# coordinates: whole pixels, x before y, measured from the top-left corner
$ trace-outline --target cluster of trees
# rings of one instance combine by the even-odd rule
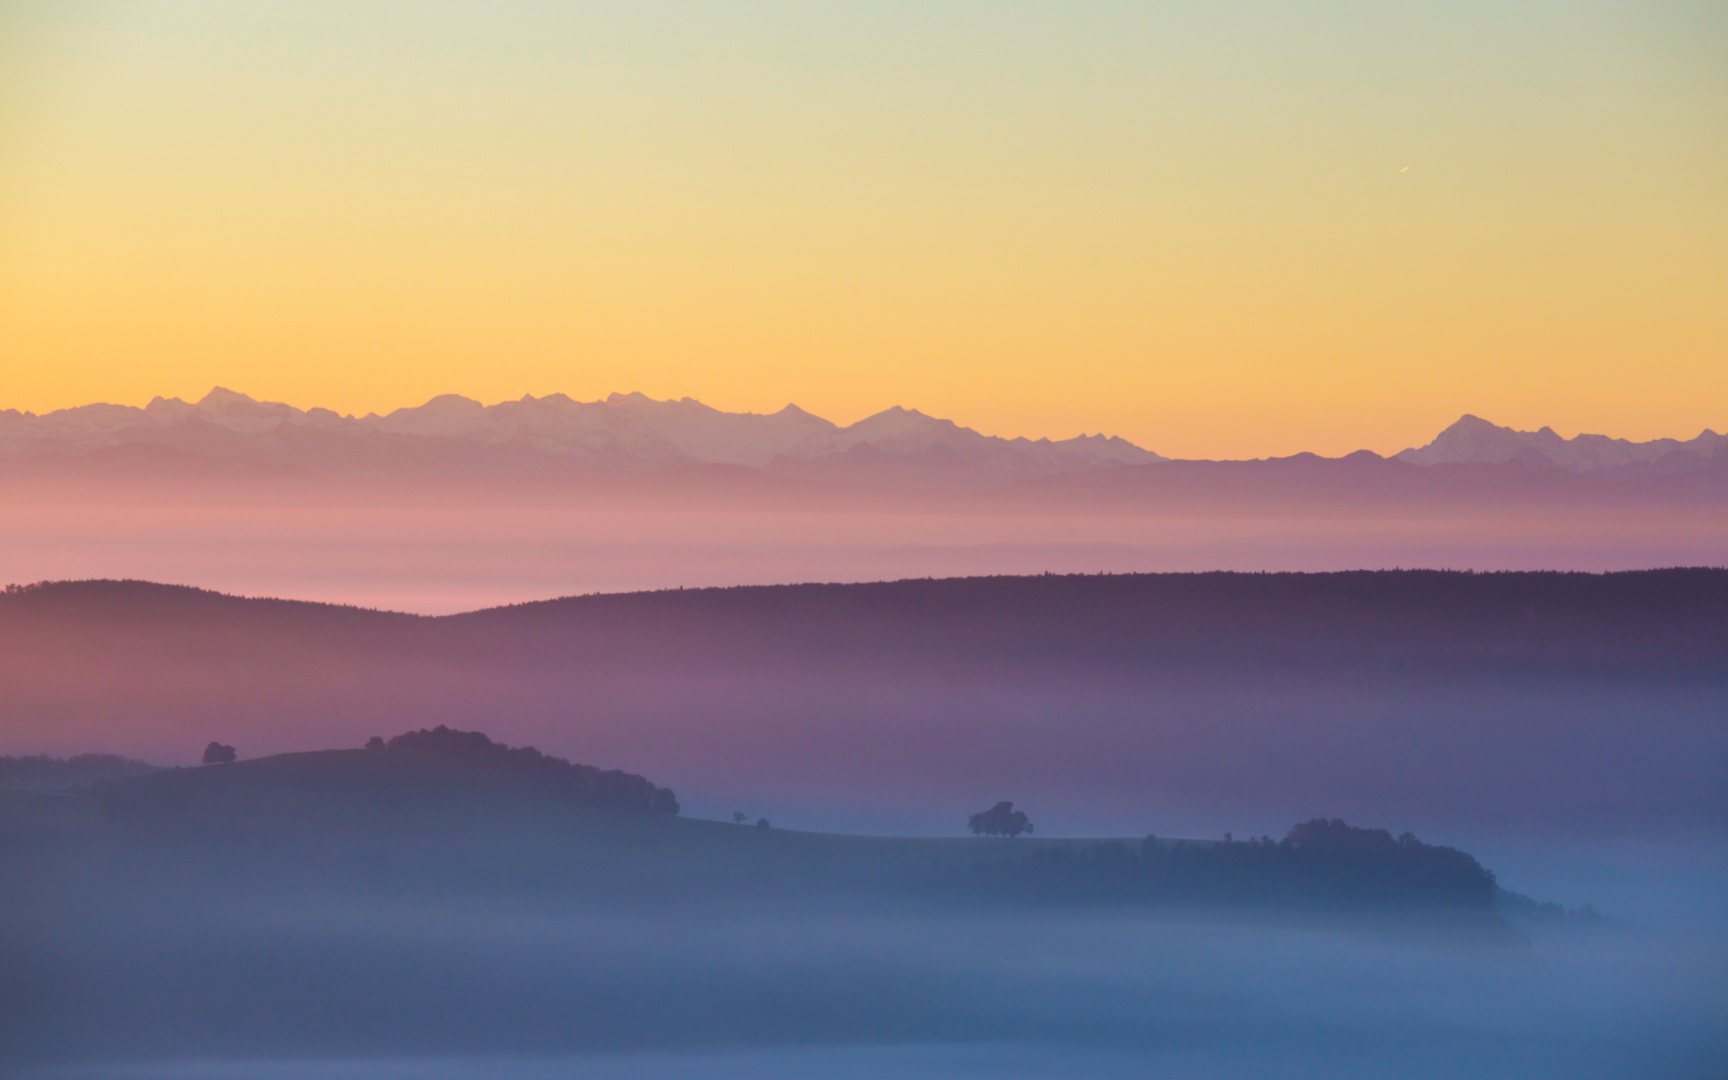
[[[1012,802],[1003,800],[990,809],[972,815],[969,819],[969,830],[975,835],[1014,837],[1034,832],[1034,826],[1025,812],[1015,810]]]
[[[0,784],[39,786],[62,786],[87,784],[97,780],[141,775],[158,771],[158,767],[142,761],[112,754],[88,753],[65,758],[37,755],[16,757],[0,756]]]
[[[237,760],[237,752],[235,747],[212,741],[206,746],[202,758],[202,764],[206,765],[231,763]]]
[[[498,781],[509,785],[551,790],[585,804],[638,811],[659,816],[676,816],[681,809],[672,789],[656,786],[640,775],[579,764],[544,754],[532,747],[511,747],[495,742],[481,732],[464,732],[441,725],[436,728],[406,732],[387,741],[375,736],[366,746],[367,751],[388,761],[432,766],[472,778]]]
[[[1034,850],[1023,860],[979,869],[1012,895],[1067,900],[1232,903],[1304,907],[1432,907],[1493,909],[1498,889],[1494,876],[1467,853],[1449,847],[1425,844],[1409,833],[1394,838],[1387,830],[1355,828],[1338,819],[1317,819],[1294,826],[1281,841],[1269,837],[1220,843],[1166,842],[1151,836],[1137,845],[1119,842]]]

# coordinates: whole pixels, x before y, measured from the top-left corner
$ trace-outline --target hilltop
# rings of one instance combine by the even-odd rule
[[[633,774],[572,763],[529,747],[509,748],[478,732],[461,732],[442,725],[384,739],[374,736],[362,750],[327,750],[280,755],[198,769],[153,770],[134,777],[107,777],[94,788],[96,798],[107,815],[138,819],[182,817],[217,818],[230,823],[250,813],[266,818],[283,813],[283,804],[324,799],[359,800],[370,805],[351,808],[356,815],[416,805],[499,802],[559,805],[655,817],[676,817],[680,808],[674,793]]]
[[[781,899],[810,894],[968,904],[1103,904],[1317,912],[1430,911],[1496,919],[1495,877],[1462,851],[1324,819],[1297,825],[1281,840],[960,840],[854,837],[774,829],[765,819],[754,825],[680,820],[676,797],[642,777],[567,761],[442,726],[369,741],[363,749],[314,751],[100,780],[69,799],[23,793],[0,805],[16,871],[47,880],[65,874],[64,860],[89,862],[143,890],[335,890],[497,893],[643,901],[736,893]],[[66,883],[68,902],[83,903],[74,874]]]
[[[1277,840],[1091,839],[858,836],[688,818],[653,780],[500,744],[477,732],[425,727],[356,747],[266,756],[107,780],[77,791],[0,791],[0,931],[8,976],[0,982],[0,1062],[78,1057],[253,1058],[286,1052],[409,1056],[448,1047],[587,1045],[626,1050],[644,1032],[670,1031],[701,1040],[751,1037],[784,1006],[801,1019],[810,1000],[849,1002],[834,1037],[892,1028],[914,1033],[1001,976],[1000,960],[1023,950],[1044,959],[1078,933],[1167,964],[1166,942],[1199,934],[1251,953],[1276,940],[1328,941],[1331,948],[1390,947],[1408,955],[1476,953],[1537,944],[1513,927],[1572,923],[1565,910],[1502,893],[1492,873],[1465,851],[1325,818],[1300,823]],[[988,965],[929,987],[881,960],[903,951],[940,970],[981,934]]]

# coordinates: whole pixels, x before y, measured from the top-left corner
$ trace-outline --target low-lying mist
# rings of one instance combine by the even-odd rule
[[[1721,843],[1728,573],[1700,570],[1618,575],[1341,574],[986,579],[589,597],[439,619],[235,597],[136,583],[72,583],[0,594],[0,670],[11,755],[99,751],[175,764],[213,741],[209,766],[159,770],[117,757],[11,761],[0,789],[0,1072],[55,1078],[725,1077],[1662,1078],[1720,1077],[1728,1057],[1728,869]],[[964,837],[969,815],[1011,798],[1037,822],[1031,838]]]
[[[822,487],[725,471],[555,482],[473,477],[337,478],[267,471],[191,479],[145,474],[32,473],[18,462],[0,462],[0,583],[100,577],[185,583],[246,595],[272,595],[438,615],[571,594],[669,588],[1003,574],[1184,572],[1221,569],[1307,571],[1402,567],[1610,570],[1719,563],[1724,516],[1720,495],[1666,500],[1616,488],[1587,498],[1542,488],[1566,479],[1537,474],[1509,496],[1498,475],[1436,491],[1329,477],[1323,485],[1275,469],[1243,491],[1201,482],[1151,490],[1099,488],[1109,477],[1054,481],[1000,491],[912,491]]]
[[[1666,1077],[1717,1076],[1727,1050],[1723,935],[1663,926],[1539,938],[1524,948],[1486,948],[1446,939],[1243,922],[1157,919],[1130,913],[922,913],[694,904],[684,910],[545,912],[492,903],[347,905],[302,899],[235,910],[119,915],[107,920],[39,924],[7,941],[9,1057],[33,1060],[32,1075],[265,1077],[428,1076],[1005,1076]]]
[[[87,788],[14,788],[0,810],[0,1067],[35,1078],[640,1077],[976,1076],[1375,1077],[1714,1077],[1728,1058],[1728,878],[1719,849],[1652,844],[1609,864],[1568,852],[1573,885],[1623,883],[1601,895],[1541,894],[1575,911],[1508,896],[1494,884],[1561,883],[1555,861],[1481,867],[1467,853],[1322,820],[1296,826],[1285,840],[876,839],[688,819],[647,779],[585,768],[444,729],[407,734],[373,746],[116,777]],[[1575,907],[1586,898],[1605,903],[1607,918]]]

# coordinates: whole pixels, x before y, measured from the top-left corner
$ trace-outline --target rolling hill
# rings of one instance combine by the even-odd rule
[[[687,804],[718,815],[738,805],[786,822],[927,831],[1003,796],[1036,805],[1065,832],[1269,831],[1286,825],[1290,807],[1356,820],[1400,820],[1425,831],[1506,825],[1551,833],[1716,828],[1728,807],[1719,779],[1728,760],[1728,571],[1675,570],[1612,574],[1398,572],[1045,576],[697,590],[578,597],[434,618],[124,582],[65,583],[13,590],[0,599],[0,686],[10,753],[116,751],[169,762],[190,760],[210,738],[238,745],[242,756],[360,743],[383,730],[449,724],[665,778]]]

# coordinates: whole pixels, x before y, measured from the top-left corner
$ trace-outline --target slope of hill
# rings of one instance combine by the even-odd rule
[[[672,794],[641,777],[569,762],[441,726],[370,741],[364,749],[313,751],[102,780],[71,799],[22,794],[0,803],[0,833],[9,838],[13,872],[54,875],[54,859],[87,860],[180,889],[208,883],[273,890],[287,880],[299,890],[336,871],[320,888],[386,887],[507,893],[550,884],[566,898],[606,896],[713,901],[719,891],[788,895],[807,892],[979,903],[1175,904],[1325,912],[1456,911],[1495,921],[1496,878],[1464,852],[1323,819],[1297,825],[1281,840],[1010,841],[850,837],[676,819],[679,808]],[[341,870],[364,862],[368,851],[379,857],[373,873],[357,879]],[[50,860],[32,871],[18,865],[42,854]]]
[[[1020,1037],[1067,984],[1100,989],[1096,959],[1133,949],[1132,980],[1191,954],[1207,969],[1290,942],[1370,950],[1518,961],[1527,947],[1586,940],[1586,934],[1522,936],[1506,922],[1494,876],[1466,852],[1326,819],[1302,823],[1277,841],[991,839],[839,835],[695,820],[593,797],[592,772],[465,732],[431,729],[360,749],[320,750],[159,772],[70,794],[0,792],[0,1066],[160,1060],[151,1072],[245,1068],[221,1061],[321,1057],[355,1054],[362,1073],[393,1057],[416,1069],[428,1054],[630,1048],[642,1041],[704,1044],[777,1035],[851,1040],[950,1033]],[[1002,1006],[979,993],[1014,977],[1008,997],[1040,1004],[1008,1023],[979,1024]],[[1202,933],[1219,949],[1170,951]],[[1122,1032],[1139,1032],[1145,1008],[1136,1000]],[[1087,1007],[1079,1030],[1097,1030],[1097,1010]]]
[[[748,799],[775,818],[926,829],[1011,793],[1069,821],[1064,831],[1174,832],[1195,827],[1267,831],[1293,806],[1351,819],[1397,819],[1424,830],[1499,826],[1559,832],[1715,828],[1728,818],[1720,777],[1728,761],[1728,570],[1678,570],[1600,575],[1419,572],[1057,576],[699,590],[578,597],[436,619],[142,584],[88,581],[17,590],[0,598],[0,679],[10,752],[110,750],[184,762],[213,738],[240,746],[242,755],[362,742],[381,726],[476,725],[566,756],[616,761],[671,782],[684,802],[719,814]]]
[[[680,811],[675,795],[640,776],[578,764],[543,754],[531,747],[512,748],[493,742],[482,733],[456,731],[444,725],[398,735],[387,741],[374,736],[361,751],[317,751],[232,763],[232,767],[152,771],[128,780],[109,778],[96,788],[96,798],[110,816],[145,817],[202,816],[231,821],[240,813],[283,814],[282,804],[311,797],[362,798],[371,812],[429,801],[451,803],[500,801],[559,804],[643,816],[673,817]]]

